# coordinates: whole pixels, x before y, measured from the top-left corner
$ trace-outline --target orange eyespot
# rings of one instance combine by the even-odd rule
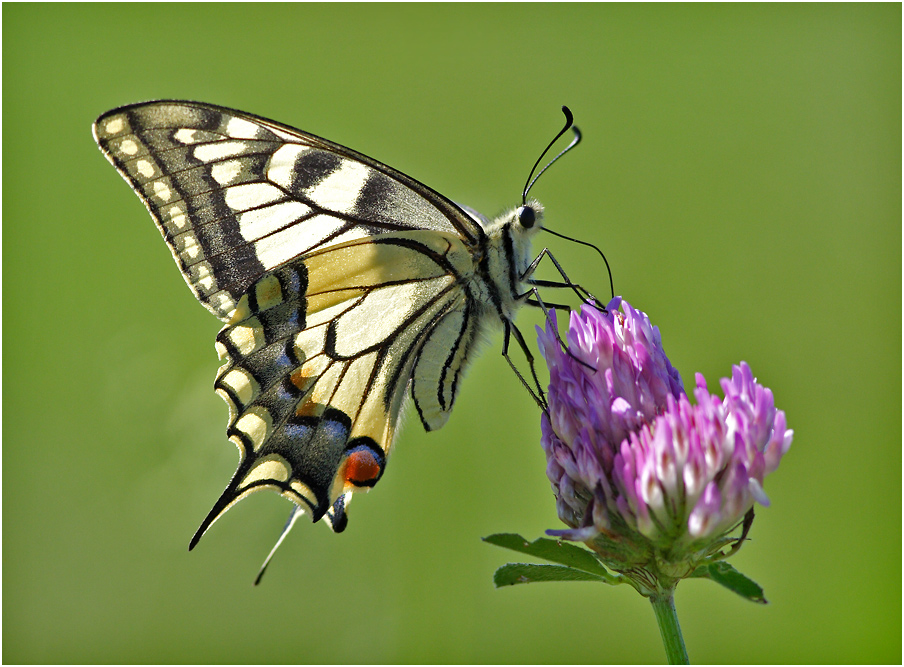
[[[345,479],[348,481],[357,485],[365,485],[373,482],[380,477],[381,467],[380,463],[371,450],[364,448],[360,448],[351,452],[347,457],[345,471]]]

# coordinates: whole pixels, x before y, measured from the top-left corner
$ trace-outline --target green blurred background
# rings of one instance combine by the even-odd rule
[[[226,407],[212,391],[218,323],[192,299],[144,208],[95,147],[89,130],[94,117],[114,106],[155,98],[190,98],[236,107],[329,137],[398,168],[489,215],[516,203],[530,165],[561,123],[560,104],[570,104],[586,140],[536,185],[551,228],[600,244],[613,266],[617,291],[653,317],[673,362],[691,387],[697,370],[714,386],[743,358],[774,394],[796,432],[793,448],[765,487],[772,500],[734,564],[764,586],[771,605],[755,606],[704,580],[683,582],[676,601],[693,662],[900,662],[901,649],[901,6],[885,5],[41,5],[3,6],[3,318],[3,659],[7,662],[567,662],[660,662],[664,656],[650,607],[631,588],[549,583],[493,590],[493,569],[515,557],[479,540],[492,532],[516,531],[533,538],[558,525],[539,441],[538,414],[499,354],[498,337],[472,367],[449,425],[428,435],[411,419],[377,492],[356,499],[344,535],[301,520],[258,589],[250,585],[291,507],[275,494],[260,494],[234,508],[189,555],[187,541],[232,474],[238,455],[225,438]],[[574,278],[604,295],[607,285],[599,261],[582,247],[545,237]],[[524,312],[518,321],[529,333],[538,316]]]

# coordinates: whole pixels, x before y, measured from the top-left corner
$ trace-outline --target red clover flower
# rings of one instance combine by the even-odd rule
[[[680,376],[666,357],[658,328],[652,325],[646,314],[615,297],[604,312],[589,304],[571,313],[566,351],[557,338],[554,316],[543,331],[538,327],[540,347],[550,369],[549,410],[542,418],[542,442],[547,458],[547,473],[556,497],[559,518],[571,528],[547,533],[569,540],[585,542],[608,567],[628,577],[644,594],[653,595],[674,585],[738,538],[729,538],[756,504],[769,505],[763,489],[764,477],[775,470],[790,446],[793,432],[787,428],[784,412],[775,409],[772,392],[756,382],[746,362],[732,368],[732,376],[721,381],[724,399],[710,394],[703,376],[696,374],[695,406],[687,399]]]
[[[745,361],[733,367],[731,377],[720,380],[724,398],[710,394],[703,376],[696,374],[695,405],[688,399],[680,376],[665,354],[659,331],[645,314],[616,297],[603,310],[596,302],[571,312],[565,346],[559,337],[553,311],[544,330],[538,327],[538,342],[550,372],[548,406],[541,420],[542,441],[559,517],[569,528],[546,531],[560,540],[540,538],[531,542],[514,533],[498,533],[484,538],[487,542],[553,563],[507,563],[493,575],[497,586],[546,581],[583,581],[631,585],[651,601],[670,664],[689,663],[673,601],[678,581],[690,577],[710,579],[750,601],[766,603],[762,588],[723,560],[740,548],[752,524],[754,504],[769,505],[763,479],[777,468],[793,439],[783,412],[775,408],[772,392],[757,382]],[[592,552],[561,540],[586,543]]]

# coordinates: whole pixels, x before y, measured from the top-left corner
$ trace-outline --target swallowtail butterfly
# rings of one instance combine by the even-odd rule
[[[506,349],[511,333],[525,347],[513,321],[517,308],[530,300],[531,287],[544,283],[530,278],[538,260],[531,261],[530,240],[541,229],[542,207],[524,196],[520,207],[491,220],[378,161],[320,137],[243,112],[197,102],[157,101],[120,107],[99,116],[92,131],[102,151],[147,206],[194,297],[225,323],[215,339],[221,362],[214,388],[229,406],[228,437],[239,449],[240,461],[235,474],[190,542],[190,549],[225,510],[255,491],[271,488],[296,504],[279,542],[300,514],[308,511],[315,522],[324,517],[336,533],[345,529],[351,493],[373,487],[381,479],[407,394],[425,430],[436,430],[448,421],[462,373],[485,328],[502,325]]]

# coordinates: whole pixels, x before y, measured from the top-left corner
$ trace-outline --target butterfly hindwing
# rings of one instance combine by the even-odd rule
[[[452,309],[443,316],[428,333],[419,353],[416,367],[412,377],[412,396],[416,410],[426,430],[431,431],[439,429],[448,420],[458,389],[460,376],[478,333],[478,319],[472,316],[470,303],[463,308]]]
[[[456,235],[416,231],[383,235],[337,245],[306,255],[266,274],[240,299],[231,321],[217,336],[217,347],[224,362],[214,386],[230,407],[228,434],[242,455],[234,478],[199,530],[198,537],[226,509],[253,491],[269,487],[310,510],[314,520],[321,518],[341,496],[357,488],[373,486],[382,474],[414,366],[426,366],[425,395],[417,404],[425,426],[436,427],[437,414],[450,411],[455,389],[451,378],[444,382],[440,368],[424,360],[437,358],[432,347],[441,336],[453,336],[444,347],[457,351],[468,337],[461,285],[468,280],[472,264],[469,253]]]

